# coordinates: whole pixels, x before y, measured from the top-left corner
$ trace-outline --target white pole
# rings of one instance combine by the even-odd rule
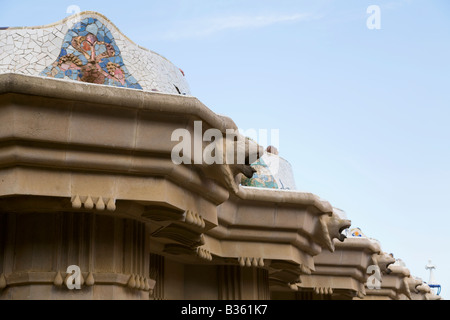
[[[428,283],[429,285],[433,285],[437,284],[434,275],[434,269],[436,269],[436,266],[433,264],[432,264],[431,260],[429,260],[427,266],[426,264],[425,269],[430,271],[430,274]],[[435,295],[437,292],[438,291],[434,288],[431,288],[432,291]]]

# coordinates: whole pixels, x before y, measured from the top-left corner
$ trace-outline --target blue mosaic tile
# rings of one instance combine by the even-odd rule
[[[130,74],[123,61],[119,47],[116,44],[114,38],[111,33],[99,20],[92,18],[87,18],[75,24],[65,35],[59,56],[55,62],[43,70],[39,75],[44,76],[74,80],[92,83],[111,85],[111,86],[126,87],[143,90],[136,79]]]
[[[250,165],[257,171],[251,178],[242,177],[241,184],[244,186],[258,187],[263,188],[280,189],[275,179],[271,173],[269,168],[265,162],[261,159]]]
[[[96,24],[90,24],[86,27],[86,31],[93,34],[97,34],[98,30],[98,28]]]

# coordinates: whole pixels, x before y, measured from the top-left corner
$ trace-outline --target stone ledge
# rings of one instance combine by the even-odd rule
[[[219,129],[221,132],[226,133],[226,129],[233,129],[238,130],[236,125],[229,117],[217,115],[197,99],[198,98],[170,94],[146,92],[132,89],[113,87],[102,85],[48,78],[36,76],[31,76],[12,73],[0,74],[0,94],[14,93],[59,99],[93,103],[107,108],[116,107],[138,109],[166,113],[171,113],[181,115],[192,115],[204,120],[212,127]]]

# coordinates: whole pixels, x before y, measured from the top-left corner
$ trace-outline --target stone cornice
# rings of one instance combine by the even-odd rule
[[[212,127],[218,129],[224,133],[229,129],[237,129],[236,125],[230,118],[218,115],[212,111],[197,99],[198,98],[162,93],[146,92],[132,89],[113,87],[102,85],[40,77],[36,76],[29,76],[11,73],[0,74],[0,94],[12,93],[29,95],[82,102],[92,103],[105,108],[116,107],[175,114],[184,116],[187,115],[194,116],[205,121]]]
[[[335,292],[340,291],[353,297],[356,296],[362,298],[365,294],[365,285],[368,275],[366,271],[367,267],[373,263],[373,255],[380,253],[380,248],[378,244],[368,239],[362,238],[346,238],[342,243],[334,238],[335,252],[330,252],[325,250],[314,257],[315,271],[310,275],[301,275],[301,282],[298,286],[304,290],[311,289],[321,292],[318,288],[327,288]]]
[[[225,134],[228,129],[237,129],[235,123],[229,118],[217,115],[194,97],[146,92],[136,90],[14,74],[1,74],[0,79],[0,113],[6,124],[0,130],[0,173],[3,179],[0,185],[0,196],[16,195],[20,204],[20,196],[51,197],[59,204],[55,209],[71,205],[70,211],[91,211],[124,216],[150,223],[150,236],[158,253],[185,255],[186,259],[203,263],[228,264],[268,268],[272,282],[283,283],[292,289],[299,280],[299,274],[310,274],[314,269],[313,257],[325,249],[334,250],[333,238],[339,238],[342,228],[349,227],[350,222],[337,216],[328,202],[311,193],[243,187],[236,184],[234,189],[222,181],[224,176],[239,178],[236,168],[224,170],[228,165],[214,165],[205,170],[205,165],[176,165],[171,160],[171,134],[177,127],[193,131],[192,120],[203,120],[205,128],[216,128]],[[40,183],[44,177],[48,181],[44,184]],[[68,198],[60,203],[57,199]]]
[[[372,253],[379,253],[381,249],[378,243],[377,243],[366,238],[346,238],[345,240],[341,242],[335,240],[335,243],[336,249],[347,250],[366,250]]]
[[[294,191],[286,190],[266,189],[250,187],[244,187],[240,186],[237,196],[241,199],[251,201],[252,203],[265,202],[273,202],[284,205],[301,205],[314,206],[321,214],[324,213],[331,215],[333,211],[332,205],[328,202],[321,199],[316,195],[306,192]]]

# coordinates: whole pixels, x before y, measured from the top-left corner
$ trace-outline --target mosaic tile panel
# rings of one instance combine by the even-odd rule
[[[357,228],[352,228],[352,229],[348,231],[347,237],[352,238],[367,238],[365,234],[362,232],[360,228],[356,227]]]
[[[261,158],[267,166],[271,174],[274,178],[278,185],[279,189],[286,190],[296,190],[296,185],[292,167],[288,161],[278,155],[267,152],[261,156]]]
[[[110,80],[125,86],[127,79],[130,85],[137,84],[141,86],[144,91],[154,91],[164,93],[190,95],[189,86],[183,73],[178,67],[162,56],[152,51],[137,45],[120,32],[118,28],[104,16],[95,12],[83,12],[78,17],[72,16],[51,25],[37,27],[9,28],[0,30],[0,73],[15,73],[28,75],[41,76],[43,72],[53,72],[57,78],[72,80],[84,75],[80,70],[84,62],[83,57],[88,60],[83,53],[78,54],[80,61],[71,56],[64,59],[65,66],[61,70],[62,62],[59,71],[53,64],[64,56],[62,48],[66,50],[66,56],[72,53],[76,57],[76,50],[71,43],[67,45],[70,37],[86,37],[89,32],[97,37],[97,47],[88,41],[96,52],[96,57],[102,53],[108,54],[107,46],[101,47],[98,42],[105,42],[105,35],[109,39],[114,50],[114,55],[107,57],[106,67],[98,61],[94,63],[97,69],[91,68],[90,73],[92,78],[99,82],[101,78],[94,76],[101,70],[107,72],[112,78],[105,74],[104,84],[110,85]],[[103,40],[99,34],[99,30],[105,33]],[[83,22],[87,27],[81,31]],[[88,32],[84,36],[79,33],[84,31]],[[69,32],[75,32],[76,36]],[[71,53],[69,49],[74,49]]]
[[[264,188],[279,189],[278,185],[275,179],[264,160],[260,158],[255,162],[251,165],[256,171],[252,177],[253,178],[247,178],[244,176],[241,180],[241,185],[245,186],[254,187]]]
[[[82,81],[85,82],[138,89],[143,89],[135,78],[130,74],[124,63],[119,49],[110,31],[99,20],[92,18],[87,18],[75,24],[65,35],[60,53],[56,61],[39,74],[43,76]]]

